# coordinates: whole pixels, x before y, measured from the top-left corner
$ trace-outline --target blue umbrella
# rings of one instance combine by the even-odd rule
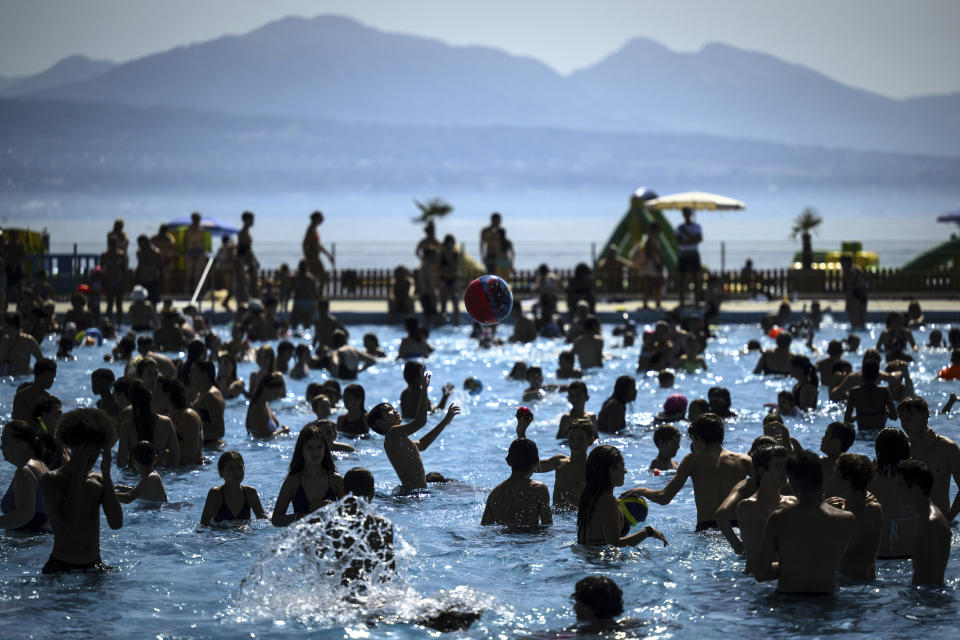
[[[229,236],[238,233],[237,228],[215,217],[209,216],[202,216],[200,226],[214,236]],[[173,228],[189,226],[192,224],[191,216],[187,215],[175,219],[165,224]]]
[[[937,222],[953,222],[960,223],[960,210],[946,213],[937,217]]]

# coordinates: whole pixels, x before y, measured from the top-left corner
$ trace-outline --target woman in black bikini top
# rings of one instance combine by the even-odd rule
[[[339,499],[344,495],[342,477],[336,472],[329,446],[322,430],[317,425],[308,425],[301,430],[292,456],[289,472],[281,487],[271,520],[275,526],[286,526],[321,507],[328,502]],[[287,513],[287,509],[292,503],[293,513]]]

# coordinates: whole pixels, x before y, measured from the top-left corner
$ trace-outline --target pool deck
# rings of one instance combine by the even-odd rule
[[[343,324],[386,324],[388,319],[385,300],[331,300],[331,311]],[[763,316],[777,312],[781,301],[732,300],[723,302],[718,319],[719,323],[757,323]],[[632,320],[639,323],[654,322],[662,317],[662,311],[640,309],[641,301],[635,299],[617,300],[600,299],[596,306],[596,313],[603,323],[621,322],[623,313],[629,312]],[[932,322],[960,322],[960,298],[932,298],[920,300],[925,318]],[[888,313],[892,311],[905,312],[910,301],[908,298],[869,299],[867,318],[868,322],[884,322]],[[846,321],[843,299],[821,299],[820,303],[823,314],[831,313],[836,321]],[[223,310],[219,303],[211,318],[214,323],[227,323],[233,319],[234,314]],[[789,302],[796,318],[814,299],[803,299]],[[70,306],[66,303],[57,303],[56,308],[58,315],[62,315]],[[664,310],[676,309],[676,300],[665,301]],[[524,308],[528,311],[534,300],[523,300]],[[567,309],[564,301],[559,303],[559,311],[564,314]],[[202,304],[204,313],[209,316],[209,301]],[[175,301],[175,307],[182,308],[186,301]],[[129,303],[124,304],[125,311]]]

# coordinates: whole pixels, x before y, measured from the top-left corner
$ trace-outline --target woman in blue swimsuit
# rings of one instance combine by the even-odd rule
[[[321,428],[316,425],[308,425],[301,430],[291,459],[289,472],[281,487],[271,519],[274,525],[280,527],[286,526],[330,502],[337,500],[344,496],[343,479],[336,471],[328,442]],[[288,508],[292,503],[293,513],[287,513]]]
[[[258,519],[267,518],[258,494],[254,487],[241,484],[244,477],[245,468],[243,458],[238,451],[225,451],[219,458],[217,463],[219,474],[224,481],[223,486],[210,488],[201,517],[201,525],[207,526],[225,521],[250,520],[253,513]]]

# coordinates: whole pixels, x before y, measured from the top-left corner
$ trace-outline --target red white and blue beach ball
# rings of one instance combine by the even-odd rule
[[[475,321],[481,324],[495,324],[510,316],[513,304],[513,297],[509,285],[500,277],[493,275],[484,275],[474,280],[467,286],[464,296],[464,300],[467,311]]]

